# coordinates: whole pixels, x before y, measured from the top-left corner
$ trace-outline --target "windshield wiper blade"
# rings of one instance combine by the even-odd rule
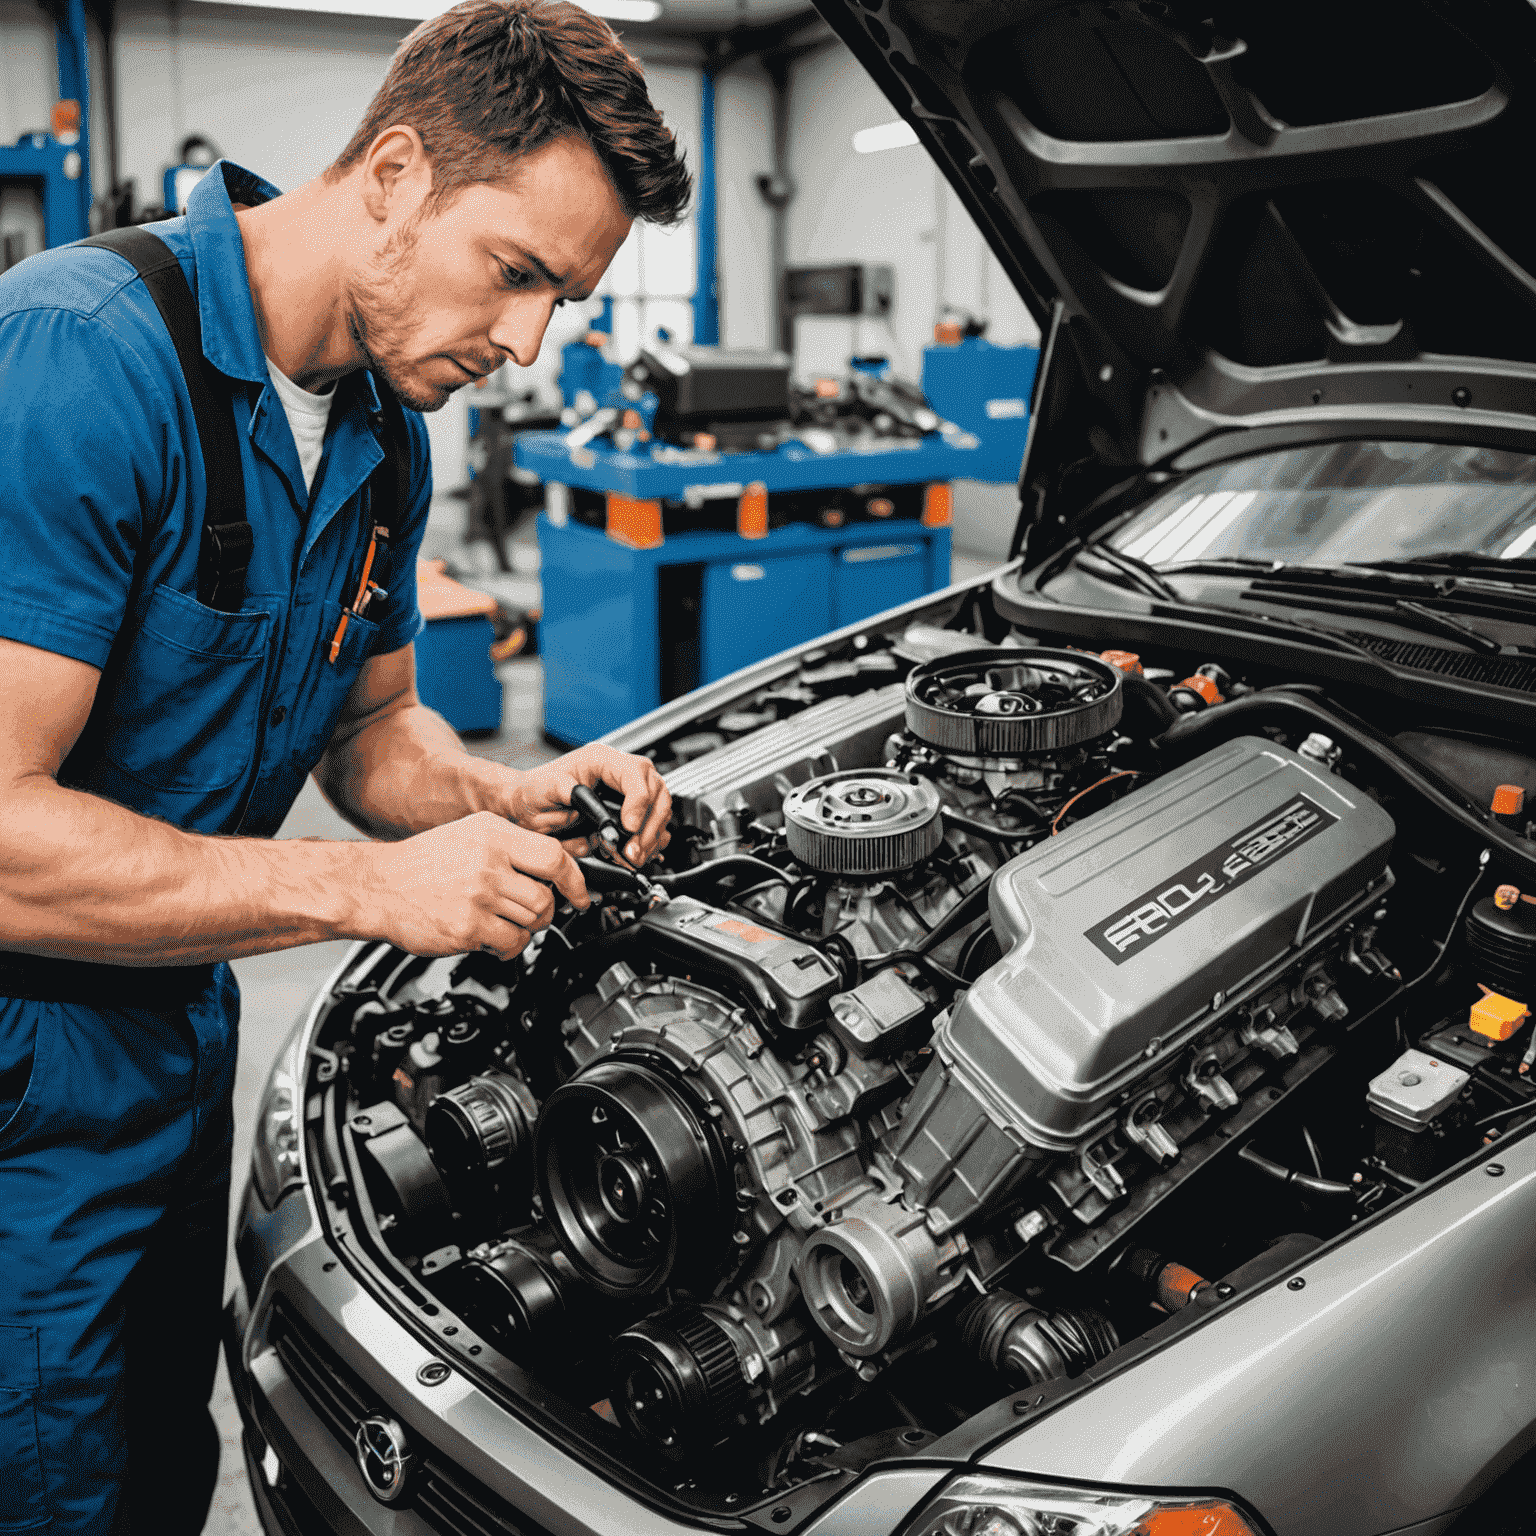
[[[1515,589],[1494,595],[1473,585],[1484,572],[1483,565],[1460,563],[1442,569],[1425,561],[1352,562],[1336,565],[1305,565],[1238,557],[1216,557],[1161,568],[1181,574],[1227,574],[1250,579],[1256,594],[1266,588],[1300,588],[1308,592],[1325,589],[1345,596],[1350,587],[1361,593],[1376,591],[1385,599],[1393,586],[1424,592],[1425,601],[1496,600],[1502,609],[1513,607],[1523,614],[1536,611],[1536,584],[1526,578],[1525,569],[1509,569],[1536,565],[1532,561],[1499,561],[1487,556],[1473,557],[1487,565],[1488,572],[1505,579],[1500,585]]]
[[[1153,566],[1102,541],[1095,540],[1084,543],[1079,553],[1095,557],[1124,576],[1144,594],[1175,602],[1182,601],[1180,595],[1159,573]]]
[[[1536,571],[1536,555],[1506,559],[1480,552],[1446,551],[1392,559],[1350,562],[1362,569],[1390,572],[1418,573],[1433,572],[1486,576],[1511,582],[1528,582]]]
[[[1502,654],[1505,648],[1497,641],[1452,615],[1408,599],[1398,598],[1393,605],[1397,612],[1412,615],[1428,626],[1452,637],[1460,639],[1474,650],[1484,654]]]

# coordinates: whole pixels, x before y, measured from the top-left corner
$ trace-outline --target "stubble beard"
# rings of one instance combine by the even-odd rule
[[[411,307],[406,280],[411,257],[416,249],[416,219],[396,234],[362,279],[348,284],[348,328],[370,371],[409,409],[420,412],[433,412],[445,406],[451,392],[434,386],[428,395],[406,381],[404,352],[409,336],[408,316]]]

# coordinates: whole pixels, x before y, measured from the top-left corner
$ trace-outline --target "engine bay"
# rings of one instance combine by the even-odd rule
[[[1487,1147],[1536,1103],[1528,1004],[1536,994],[1536,904],[1506,877],[1474,822],[1415,790],[1422,768],[1316,687],[1190,653],[1092,652],[980,618],[976,603],[801,655],[793,667],[649,747],[674,796],[672,839],[653,886],[587,860],[593,908],[562,911],[514,963],[482,954],[428,962],[380,945],[361,953],[321,1007],[306,1120],[333,1214],[364,1262],[502,1385],[641,1482],[720,1511],[746,1509],[842,1470],[937,1443],[1009,1393],[1103,1374],[1232,1287],[1223,1277],[1340,1237]],[[1511,846],[1536,831],[1518,810],[1502,822]],[[1501,748],[1510,772],[1536,766]]]

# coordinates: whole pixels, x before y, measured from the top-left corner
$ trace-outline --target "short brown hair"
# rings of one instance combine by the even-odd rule
[[[430,207],[439,209],[467,186],[505,178],[510,160],[572,133],[585,138],[605,167],[628,215],[659,224],[674,224],[686,209],[692,182],[673,136],[650,101],[640,65],[605,22],[566,0],[465,0],[415,29],[402,43],[360,127],[326,176],[340,176],[361,160],[378,136],[394,124],[416,129],[433,167]]]

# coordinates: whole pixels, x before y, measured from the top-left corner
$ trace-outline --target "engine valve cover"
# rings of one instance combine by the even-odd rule
[[[1004,957],[975,984],[936,1037],[939,1056],[972,1094],[1016,1134],[1039,1149],[1065,1149],[1113,1110],[1117,1097],[1243,994],[1321,938],[1372,897],[1384,876],[1395,829],[1389,814],[1345,782],[1268,740],[1243,737],[1214,750],[1006,865],[993,880],[989,909]]]

